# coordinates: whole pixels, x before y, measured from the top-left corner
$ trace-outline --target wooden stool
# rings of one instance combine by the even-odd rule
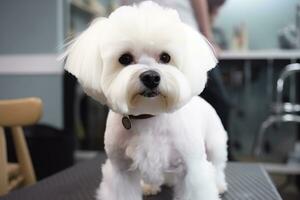
[[[26,142],[23,131],[22,126],[35,124],[39,120],[41,116],[42,110],[42,103],[41,99],[37,98],[23,98],[25,99],[4,100],[0,100],[0,195],[6,194],[13,189],[22,186],[27,186],[35,183],[36,179],[27,145]],[[7,158],[6,139],[5,141],[4,128],[2,127],[10,127],[15,148],[18,163],[8,163]]]

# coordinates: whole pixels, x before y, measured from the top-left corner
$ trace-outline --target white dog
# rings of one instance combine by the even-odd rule
[[[102,168],[103,179],[97,194],[97,198],[103,200],[142,200],[142,191],[153,194],[159,192],[161,184],[166,184],[174,187],[174,200],[219,200],[219,194],[227,190],[224,172],[227,159],[226,143],[227,139],[226,133],[214,109],[206,102],[197,96],[205,86],[207,78],[207,71],[215,67],[217,61],[210,46],[203,36],[182,22],[175,10],[163,8],[156,4],[148,1],[136,6],[127,6],[121,7],[115,11],[107,18],[96,19],[87,30],[83,32],[67,50],[66,70],[78,78],[86,93],[103,104],[108,105],[111,110],[108,117],[105,135],[105,148],[108,158]]]

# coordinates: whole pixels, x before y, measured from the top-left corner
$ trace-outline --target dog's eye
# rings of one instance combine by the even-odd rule
[[[164,63],[165,64],[169,63],[171,59],[170,55],[168,53],[164,52],[160,54],[160,62]]]
[[[129,53],[125,53],[121,55],[119,59],[119,63],[125,66],[130,65],[134,60],[133,56]]]

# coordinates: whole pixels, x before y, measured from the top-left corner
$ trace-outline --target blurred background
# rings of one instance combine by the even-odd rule
[[[274,181],[284,199],[299,199],[300,175],[300,87],[299,65],[293,63],[300,62],[300,0],[227,0],[218,7],[217,13],[213,13],[214,19],[210,21],[214,44],[218,49],[220,83],[227,103],[216,105],[221,114],[226,109],[226,119],[223,123],[227,130],[230,138],[230,160],[245,162],[263,162],[267,171],[271,174]],[[40,97],[43,102],[43,116],[37,125],[24,127],[25,136],[27,141],[37,178],[42,179],[79,162],[96,156],[98,152],[104,150],[103,137],[108,108],[101,105],[85,95],[75,78],[63,70],[63,64],[57,59],[64,49],[64,45],[84,30],[95,17],[107,16],[121,4],[118,0],[1,0],[0,8],[0,100],[28,97]],[[15,160],[12,140],[8,130],[6,134],[8,149],[8,160]]]

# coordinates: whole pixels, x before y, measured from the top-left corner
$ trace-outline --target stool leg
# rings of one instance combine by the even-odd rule
[[[21,127],[12,127],[12,134],[16,152],[17,158],[20,165],[20,169],[22,173],[24,176],[24,184],[26,185],[30,185],[35,183],[36,181],[35,174],[33,168],[32,163],[28,149],[23,130]]]
[[[274,116],[270,116],[268,119],[263,122],[254,140],[252,148],[252,153],[253,151],[254,156],[259,156],[261,152],[261,148],[263,141],[264,135],[269,126],[275,121],[274,118]]]
[[[8,191],[8,182],[7,165],[7,160],[6,147],[6,143],[5,138],[4,131],[3,127],[0,127],[0,169],[4,171],[1,171],[0,174],[0,196],[7,193]]]
[[[258,133],[256,136],[256,137],[253,144],[253,153],[255,156],[259,156],[261,153],[261,149],[262,145],[266,130],[273,124],[275,123],[292,122],[296,123],[300,123],[300,116],[292,114],[287,114],[283,115],[272,115],[265,120],[262,124]]]

